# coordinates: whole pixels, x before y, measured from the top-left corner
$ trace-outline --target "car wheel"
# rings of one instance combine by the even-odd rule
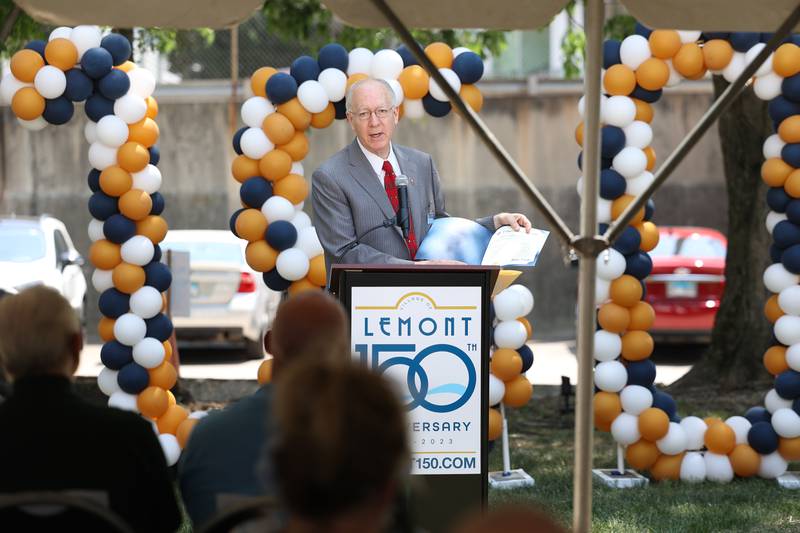
[[[263,344],[264,333],[263,332],[258,335],[257,340],[253,340],[247,339],[245,346],[245,359],[263,359],[265,355]]]

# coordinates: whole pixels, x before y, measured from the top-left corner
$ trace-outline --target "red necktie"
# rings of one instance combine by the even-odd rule
[[[399,206],[398,190],[396,184],[396,176],[391,164],[388,160],[383,162],[384,178],[384,184],[389,200],[396,214]],[[413,223],[409,205],[409,234],[406,240],[411,258],[414,259],[418,247],[414,232]]]

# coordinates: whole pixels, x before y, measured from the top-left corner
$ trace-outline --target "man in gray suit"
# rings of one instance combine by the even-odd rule
[[[430,155],[414,149],[393,144],[391,140],[399,118],[399,111],[394,102],[394,91],[385,80],[365,79],[352,85],[347,96],[347,119],[357,138],[348,146],[323,163],[312,175],[312,200],[316,229],[324,250],[327,270],[335,263],[366,264],[412,264],[419,243],[425,238],[431,219],[449,216],[445,210],[443,196],[437,171]],[[395,177],[401,174],[408,176],[408,205],[410,213],[410,231],[407,238],[393,220],[398,208],[398,195]],[[532,225],[526,216],[518,213],[501,213],[476,220],[492,232],[504,225],[509,225],[515,230],[522,227],[529,231]],[[419,261],[419,263],[460,264],[456,261]]]

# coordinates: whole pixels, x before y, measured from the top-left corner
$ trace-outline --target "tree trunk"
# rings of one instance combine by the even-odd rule
[[[768,378],[761,364],[763,354],[771,340],[771,325],[762,313],[767,293],[762,281],[763,270],[769,265],[769,246],[772,240],[765,227],[767,186],[760,177],[760,169],[763,161],[762,148],[763,142],[773,131],[767,111],[767,104],[756,97],[748,87],[719,119],[718,127],[724,163],[724,169],[728,201],[728,244],[725,273],[726,286],[712,334],[711,344],[704,356],[689,373],[676,383],[676,388],[713,384],[724,390],[745,388],[755,380]],[[717,98],[729,85],[721,76],[713,76],[714,93]]]

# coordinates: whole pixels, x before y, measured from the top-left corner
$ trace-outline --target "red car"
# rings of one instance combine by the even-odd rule
[[[727,241],[723,234],[713,229],[701,227],[674,227],[666,226],[659,228],[660,239],[656,248],[650,252],[653,263],[652,273],[646,280],[647,295],[646,299],[654,308],[656,316],[651,332],[656,338],[678,340],[709,340],[711,331],[725,286],[724,272]]]

